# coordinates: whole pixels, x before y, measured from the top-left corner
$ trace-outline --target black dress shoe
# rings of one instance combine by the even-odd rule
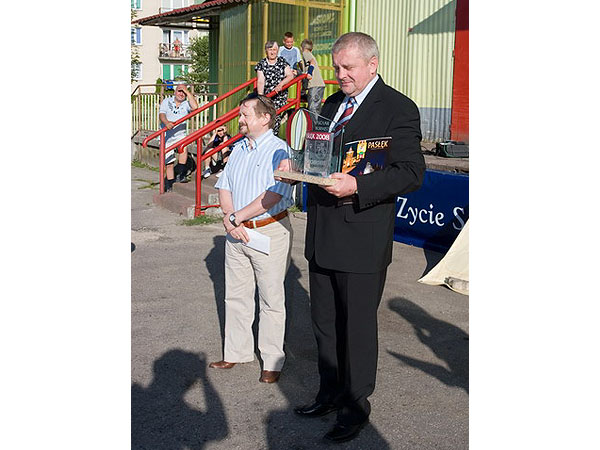
[[[337,410],[339,408],[335,405],[316,402],[310,405],[295,408],[294,411],[297,414],[304,417],[319,417],[330,413]]]
[[[358,424],[344,424],[336,423],[332,429],[324,436],[324,440],[328,442],[338,443],[345,442],[349,441],[357,437],[363,427],[368,423],[368,419]]]

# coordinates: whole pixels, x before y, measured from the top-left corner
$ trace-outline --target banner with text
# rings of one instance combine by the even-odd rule
[[[469,217],[468,175],[431,170],[426,170],[423,183],[420,189],[411,193],[396,197],[396,214],[394,232],[394,240],[410,245],[445,253],[450,247]],[[306,183],[303,183],[302,198],[307,199]],[[303,211],[306,211],[306,201],[303,201]]]
[[[396,241],[440,252],[446,252],[452,244],[469,217],[468,175],[431,170],[426,170],[423,183],[418,191],[396,197],[396,215],[394,233],[394,237]]]

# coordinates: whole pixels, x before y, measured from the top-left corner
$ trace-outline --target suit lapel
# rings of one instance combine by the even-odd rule
[[[321,113],[323,116],[331,120],[333,120],[334,117],[340,105],[345,97],[342,92],[342,95],[338,95],[338,99],[335,101],[324,105],[324,108]],[[338,91],[339,94],[342,91]]]
[[[382,99],[382,91],[384,83],[380,75],[378,80],[345,127],[344,136],[344,142],[348,142],[357,138],[361,131],[364,131],[365,126],[369,121],[377,107],[377,105]]]

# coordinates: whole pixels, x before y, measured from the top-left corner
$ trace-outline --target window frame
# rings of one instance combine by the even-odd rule
[[[191,66],[191,64],[173,63],[163,63],[161,66],[161,72],[163,81],[166,80],[170,80],[174,81],[176,77],[175,72],[175,66],[181,66],[181,71],[179,75],[184,75],[188,74]],[[165,70],[165,66],[169,66],[169,78],[164,77]]]
[[[137,66],[135,70],[136,72],[136,77],[134,77],[134,81],[141,81],[143,78],[143,63],[139,62],[141,63],[132,63],[132,66]]]
[[[132,26],[131,28],[132,34],[131,32],[132,36],[131,44],[134,45],[139,46],[143,44],[142,35],[142,27],[136,27]],[[139,42],[137,42],[138,34],[139,36]]]

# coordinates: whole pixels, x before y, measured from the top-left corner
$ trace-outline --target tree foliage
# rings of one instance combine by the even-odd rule
[[[186,73],[177,78],[184,80],[190,84],[194,84],[203,83],[208,81],[209,67],[209,55],[208,36],[203,36],[201,37],[197,37],[190,39],[190,49],[192,60],[191,69],[187,74]]]
[[[131,45],[131,82],[134,82],[136,77],[136,64],[139,64],[141,62],[139,54],[138,49],[134,42],[132,40]],[[136,16],[137,12],[131,8],[131,21],[133,21]]]

